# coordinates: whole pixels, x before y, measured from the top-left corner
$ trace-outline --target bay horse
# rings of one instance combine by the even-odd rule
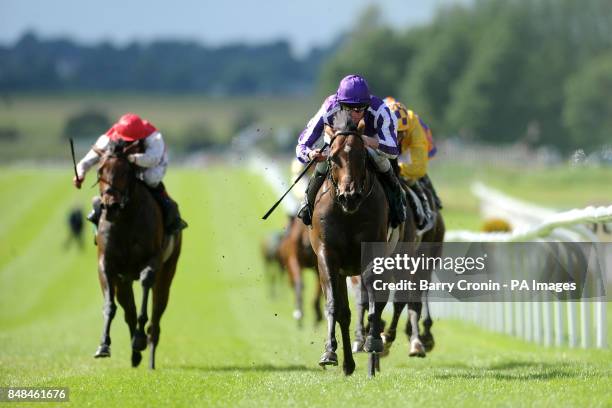
[[[284,232],[268,236],[262,241],[261,248],[262,257],[264,261],[266,274],[270,285],[270,293],[274,298],[276,277],[278,268],[282,273],[287,272],[288,279],[294,294],[295,307],[292,315],[301,329],[303,323],[303,272],[305,268],[312,269],[317,275],[317,283],[315,287],[315,295],[313,301],[313,307],[315,314],[315,326],[323,320],[321,305],[322,290],[318,282],[318,273],[316,257],[311,247],[308,228],[296,216],[290,216]]]
[[[351,119],[349,112],[341,110],[334,116],[333,133],[330,142],[328,159],[328,171],[325,182],[317,194],[314,207],[310,237],[313,249],[317,257],[320,283],[326,298],[327,330],[327,339],[324,352],[319,362],[322,367],[338,364],[335,330],[336,322],[340,325],[343,350],[343,370],[346,375],[353,374],[355,367],[351,346],[349,328],[351,317],[347,292],[346,277],[361,275],[368,294],[370,330],[365,340],[364,349],[371,353],[369,374],[373,376],[377,353],[383,352],[381,314],[386,302],[376,301],[373,286],[374,276],[368,268],[362,274],[361,263],[361,252],[362,242],[386,242],[389,219],[389,205],[384,191],[375,171],[368,164],[368,153],[362,136],[364,125],[362,120],[357,126]]]
[[[298,322],[298,327],[302,327],[303,313],[303,272],[305,268],[310,268],[316,273],[318,278],[318,271],[317,258],[310,243],[309,230],[298,217],[290,217],[286,232],[281,241],[279,247],[279,256],[281,264],[288,273],[289,281],[294,291],[295,307],[293,314],[294,319]],[[320,303],[322,293],[321,286],[317,284],[315,287],[315,296],[313,302],[313,306],[315,314],[315,325],[323,320],[323,315]]]
[[[137,178],[137,167],[127,160],[128,154],[138,151],[140,145],[136,142],[128,145],[120,141],[111,143],[106,151],[95,151],[102,157],[98,169],[98,180],[102,211],[96,236],[98,251],[98,275],[105,302],[104,309],[104,323],[101,341],[94,358],[110,357],[110,327],[116,311],[115,297],[124,310],[126,322],[129,328],[132,350],[131,363],[134,368],[140,364],[142,357],[141,353],[149,342],[150,350],[149,369],[155,369],[155,354],[160,335],[160,320],[166,308],[171,284],[181,249],[182,235],[180,231],[170,236],[164,234],[163,219],[161,209],[144,183]],[[140,280],[143,290],[140,314],[137,314],[132,285],[135,280]],[[151,322],[145,336],[145,326],[148,320],[147,314],[149,290],[153,291],[152,313]]]

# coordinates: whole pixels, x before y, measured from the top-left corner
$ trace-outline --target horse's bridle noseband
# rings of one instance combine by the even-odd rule
[[[332,185],[334,189],[334,193],[332,199],[337,202],[339,194],[339,186],[337,182],[333,177],[332,171],[332,167],[334,164],[331,158],[330,154],[327,159],[328,168],[327,173],[327,177]],[[366,186],[368,182],[368,178],[371,178],[371,176],[367,170],[367,158],[368,154],[366,149],[364,156],[363,166],[365,170],[365,176],[362,184],[357,192],[361,194],[366,190]],[[339,131],[334,133],[334,137],[330,142],[330,149],[334,139],[339,136],[357,136],[361,140],[365,147],[365,143],[358,132],[354,131]],[[361,200],[367,198],[371,193],[373,189],[374,183],[370,182],[369,190],[366,194],[362,196]]]
[[[96,181],[92,187],[99,183],[101,181],[108,185],[108,187],[101,195],[107,194],[115,192],[119,194],[121,198],[119,203],[120,209],[124,209],[130,201],[130,196],[131,188],[133,181],[131,177],[129,182],[127,188],[123,191],[113,186],[111,182],[102,177],[98,174]],[[115,157],[119,158],[119,156],[111,154],[112,155],[106,155],[102,158],[105,160],[100,164],[100,169],[105,163],[106,158]],[[102,203],[100,208],[104,209],[106,206]],[[130,162],[129,164],[134,172],[133,166]]]

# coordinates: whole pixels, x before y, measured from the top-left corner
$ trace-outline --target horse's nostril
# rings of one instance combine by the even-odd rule
[[[343,193],[341,194],[339,194],[338,198],[340,202],[346,202],[347,198],[345,194]]]

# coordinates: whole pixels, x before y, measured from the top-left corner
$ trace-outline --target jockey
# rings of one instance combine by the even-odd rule
[[[436,204],[440,209],[439,199],[427,175],[428,160],[436,154],[436,148],[433,142],[430,128],[420,119],[418,115],[390,96],[383,100],[397,120],[397,126],[398,140],[401,152],[398,158],[400,175],[415,193],[420,202],[412,202],[412,206],[417,216],[417,223],[421,229],[428,227],[433,220],[432,210],[422,185],[431,190]]]
[[[368,84],[364,78],[358,75],[349,75],[342,79],[336,93],[327,97],[317,113],[312,118],[300,135],[296,149],[296,155],[301,162],[306,163],[312,160],[318,161],[314,174],[309,181],[304,200],[298,214],[306,225],[311,225],[313,208],[316,195],[324,180],[327,172],[327,153],[323,137],[325,125],[333,126],[334,114],[340,110],[349,110],[353,121],[357,123],[363,119],[365,123],[365,132],[363,137],[368,153],[381,177],[390,206],[390,224],[394,228],[405,220],[406,216],[405,205],[406,201],[405,194],[393,169],[389,160],[397,157],[399,151],[394,120],[389,109],[380,98],[370,94]]]
[[[126,113],[104,134],[99,137],[93,146],[98,150],[105,151],[110,145],[111,141],[123,140],[127,142],[141,141],[144,152],[128,155],[127,160],[137,166],[137,177],[142,180],[162,209],[166,234],[172,234],[188,226],[180,217],[177,203],[168,196],[162,180],[165,174],[168,163],[166,148],[162,135],[152,124],[133,113]],[[99,162],[101,156],[92,148],[77,165],[77,176],[72,179],[75,187],[80,188],[89,169]],[[93,204],[93,210],[86,218],[97,226],[101,214],[100,197],[94,197]]]

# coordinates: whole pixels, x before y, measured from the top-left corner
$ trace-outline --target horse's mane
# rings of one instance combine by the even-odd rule
[[[114,141],[110,141],[108,147],[107,151],[109,156],[112,156],[119,157],[124,155],[125,148],[126,148],[128,144],[123,140],[119,139]]]

